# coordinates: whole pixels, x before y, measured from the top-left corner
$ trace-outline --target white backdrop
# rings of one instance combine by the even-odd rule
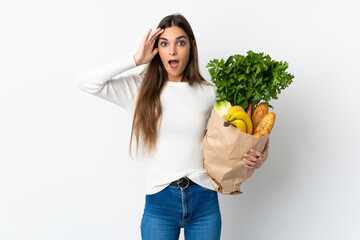
[[[1,79],[0,96],[0,240],[47,240],[82,239],[91,240],[140,239],[140,224],[145,202],[145,169],[142,164],[132,161],[128,154],[131,120],[126,111],[111,103],[81,91],[76,84],[76,78],[80,73],[136,52],[144,35],[149,28],[155,29],[159,21],[166,15],[178,12],[184,15],[191,24],[198,43],[201,71],[206,80],[211,80],[205,65],[213,58],[226,58],[234,54],[245,54],[249,50],[268,53],[273,59],[289,62],[288,71],[295,75],[292,84],[279,95],[279,99],[271,102],[278,117],[271,135],[268,161],[242,186],[243,194],[235,196],[219,195],[223,223],[221,240],[243,239],[250,240],[359,239],[360,208],[359,143],[359,128],[351,126],[359,119],[359,67],[360,39],[357,1],[302,0],[296,1],[133,1],[56,1],[3,1],[0,6],[1,41],[0,48]]]

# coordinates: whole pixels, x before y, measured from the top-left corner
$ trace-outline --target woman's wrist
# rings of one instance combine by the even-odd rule
[[[136,66],[139,66],[140,64],[136,56],[137,55],[133,55],[133,58],[136,64]]]

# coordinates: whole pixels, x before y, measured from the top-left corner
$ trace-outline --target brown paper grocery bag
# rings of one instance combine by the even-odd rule
[[[209,121],[208,128],[203,139],[204,167],[214,185],[217,192],[224,194],[236,195],[241,194],[240,187],[241,183],[248,179],[253,174],[254,170],[244,167],[245,162],[241,160],[246,152],[247,153],[253,156],[257,156],[253,153],[248,151],[252,148],[262,152],[263,152],[269,135],[267,135],[260,137],[248,134],[238,129],[232,125],[226,127],[224,124],[225,120],[212,109],[211,115]]]

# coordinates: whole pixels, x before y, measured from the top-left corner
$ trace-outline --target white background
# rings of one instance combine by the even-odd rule
[[[198,44],[201,72],[208,81],[210,76],[205,66],[213,58],[227,58],[234,54],[245,54],[249,50],[269,54],[273,59],[290,63],[287,71],[294,75],[293,83],[279,95],[279,99],[271,101],[277,118],[270,140],[269,159],[242,187],[243,194],[235,196],[219,195],[223,223],[221,240],[242,239],[250,240],[267,239],[281,240],[314,239],[360,239],[358,227],[360,222],[359,129],[359,44],[360,40],[358,6],[357,1],[299,1],[125,1],[34,1],[8,1],[0,5],[1,42],[0,47],[1,80],[0,95],[0,240],[49,240],[82,239],[91,240],[140,239],[140,224],[145,202],[145,169],[141,163],[132,161],[128,154],[131,120],[126,111],[111,103],[81,91],[76,84],[76,78],[80,73],[135,53],[147,30],[154,29],[162,18],[173,13],[182,13],[191,24]]]

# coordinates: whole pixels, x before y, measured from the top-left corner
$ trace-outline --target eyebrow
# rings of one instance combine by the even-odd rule
[[[185,39],[187,38],[183,35],[176,38],[176,40],[177,40],[181,38],[185,38]],[[168,39],[161,37],[158,39],[162,39],[167,41]]]

